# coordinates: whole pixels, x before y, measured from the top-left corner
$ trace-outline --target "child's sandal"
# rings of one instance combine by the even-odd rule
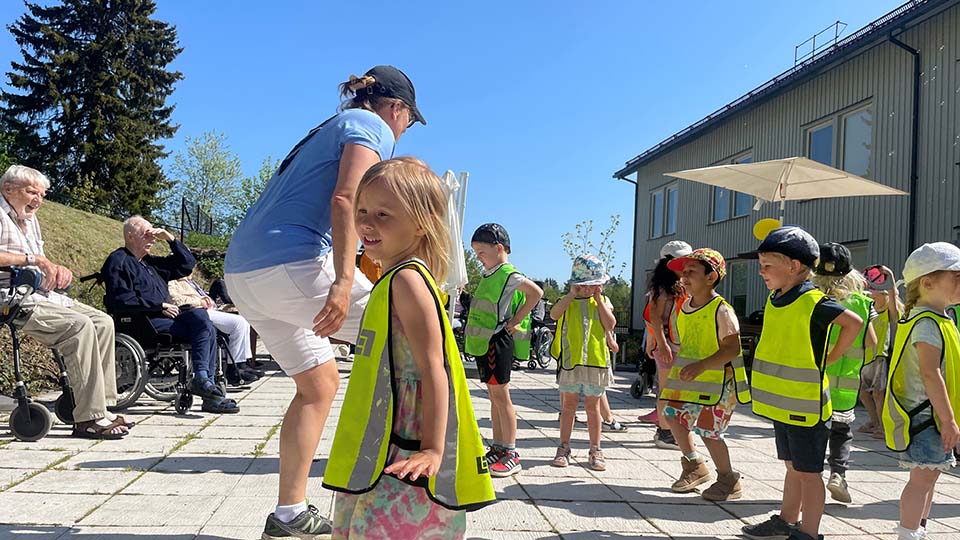
[[[553,467],[564,468],[569,465],[569,460],[571,453],[569,446],[560,445],[562,446],[558,447],[556,455],[551,464]]]
[[[588,462],[588,467],[595,471],[605,471],[606,469],[605,460],[601,449],[595,448],[590,450]]]

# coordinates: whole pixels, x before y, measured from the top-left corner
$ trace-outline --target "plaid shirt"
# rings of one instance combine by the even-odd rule
[[[18,217],[16,212],[10,205],[4,196],[0,196],[0,239],[0,251],[11,253],[46,256],[43,247],[44,243],[41,232],[39,223],[36,217],[23,221],[25,225],[25,232],[17,225]],[[66,307],[70,307],[74,303],[69,297],[55,292],[39,291],[30,297],[34,302],[53,301]],[[0,289],[7,289],[10,285],[10,276],[8,272],[0,272]]]

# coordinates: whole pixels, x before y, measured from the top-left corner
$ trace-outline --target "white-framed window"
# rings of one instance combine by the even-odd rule
[[[872,109],[869,104],[837,112],[824,120],[805,128],[805,155],[810,159],[831,166],[840,168],[852,174],[868,178],[872,175],[874,118]]]
[[[677,222],[679,197],[678,184],[671,184],[657,189],[650,192],[650,238],[654,239],[675,234],[677,230]]]
[[[712,210],[711,221],[715,223],[731,219],[748,215],[754,203],[754,198],[750,195],[734,191],[720,187],[713,187],[712,200]],[[730,163],[736,164],[747,163],[751,163],[753,159],[751,154],[743,154],[729,160],[725,160],[715,165]]]

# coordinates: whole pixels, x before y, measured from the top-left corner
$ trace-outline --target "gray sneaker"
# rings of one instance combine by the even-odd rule
[[[280,522],[272,512],[267,518],[261,540],[330,540],[332,533],[332,522],[321,515],[316,507],[309,505],[307,510],[299,514],[295,519],[288,523]]]

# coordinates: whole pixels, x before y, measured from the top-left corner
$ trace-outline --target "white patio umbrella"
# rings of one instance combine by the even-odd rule
[[[790,200],[804,200],[841,197],[887,195],[907,195],[908,193],[846,172],[803,157],[788,158],[751,163],[731,164],[672,172],[665,175],[720,187],[751,195],[759,199],[754,209],[758,211],[761,201],[780,202],[779,221],[783,224],[785,201]]]
[[[443,290],[449,295],[449,320],[453,320],[457,292],[459,288],[465,286],[468,280],[465,262],[462,235],[463,220],[469,174],[465,171],[460,174],[459,180],[453,171],[447,170],[441,178],[441,182],[447,197],[447,220],[450,237],[449,270],[445,281],[442,285]]]

